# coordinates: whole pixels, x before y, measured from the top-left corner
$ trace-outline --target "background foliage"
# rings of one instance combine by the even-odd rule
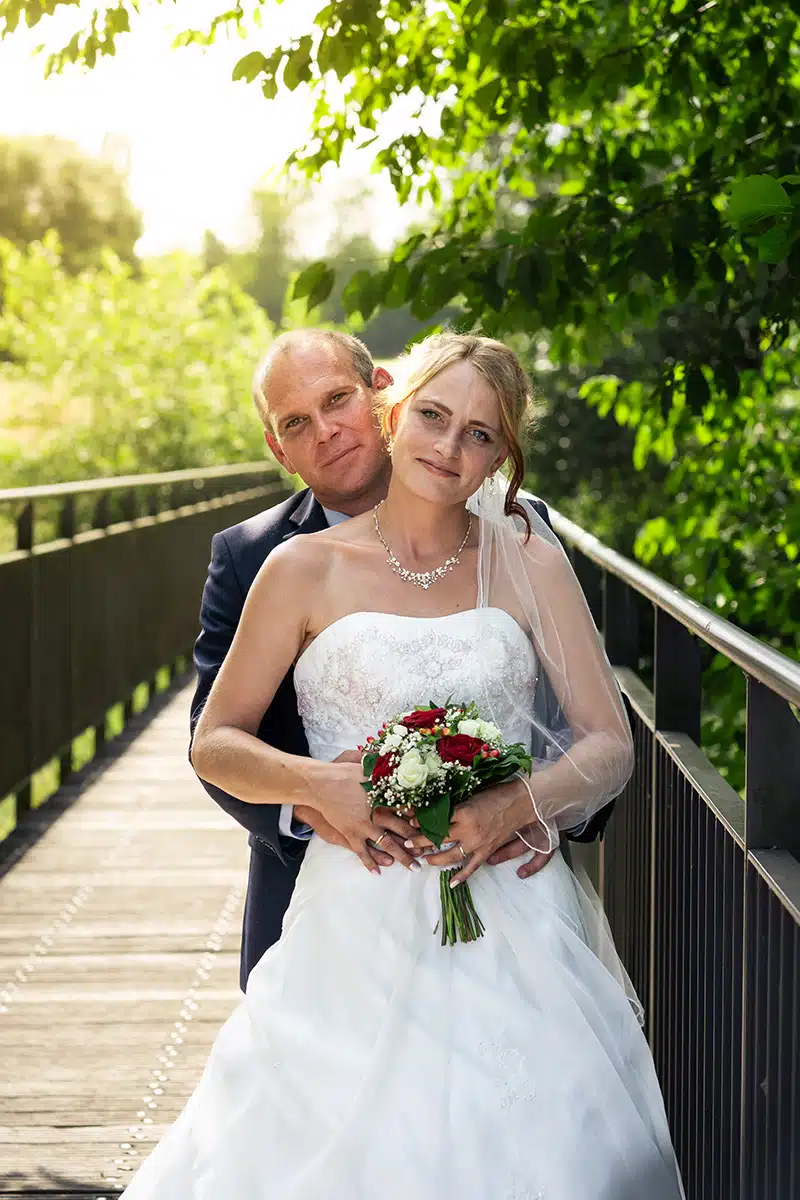
[[[108,250],[99,264],[72,276],[63,266],[55,233],[23,251],[0,239],[0,263],[5,283],[5,303],[0,319],[0,350],[11,361],[0,367],[0,382],[8,385],[8,413],[0,446],[0,474],[8,486],[254,460],[263,455],[263,432],[248,401],[253,367],[271,337],[271,327],[263,311],[221,269],[205,273],[191,259],[177,254],[144,263],[138,273]]]
[[[294,168],[311,176],[340,159],[346,144],[373,145],[377,165],[387,170],[401,199],[428,197],[438,216],[430,228],[413,233],[383,264],[365,257],[354,272],[344,271],[333,250],[322,264],[305,264],[294,291],[314,308],[340,299],[344,316],[361,322],[408,305],[415,320],[437,324],[445,307],[463,313],[462,323],[513,340],[534,366],[543,412],[530,457],[533,487],[590,528],[636,555],[704,603],[793,655],[800,625],[800,422],[797,380],[797,319],[800,300],[800,244],[798,237],[800,3],[658,0],[651,4],[569,0],[338,0],[321,8],[307,36],[247,53],[233,77],[273,98],[279,88],[309,87],[317,99],[312,137],[294,156]],[[706,739],[714,755],[731,757],[732,778],[740,783],[732,730],[742,718],[739,675],[709,663]],[[99,6],[89,29],[79,29],[52,66],[80,60],[91,66],[128,28],[131,5]],[[179,42],[208,42],[226,28],[251,28],[263,5],[254,0],[221,12],[208,29],[184,29]],[[752,174],[771,176],[773,205],[742,219],[741,194],[727,207],[733,181]],[[0,22],[36,21],[68,0],[0,0]],[[416,118],[390,143],[382,135],[383,118],[401,98],[416,105]]]
[[[51,228],[59,233],[64,265],[73,271],[96,260],[102,248],[112,249],[122,260],[134,262],[134,246],[142,232],[141,218],[128,196],[126,179],[111,163],[85,155],[72,143],[53,137],[27,137],[23,138],[0,138],[0,234],[20,246],[41,239]]]

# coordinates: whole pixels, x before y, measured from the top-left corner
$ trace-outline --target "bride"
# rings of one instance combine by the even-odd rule
[[[380,419],[394,463],[388,497],[374,511],[319,533],[293,539],[270,554],[249,594],[235,640],[211,692],[194,739],[193,761],[199,776],[252,804],[311,804],[339,831],[350,848],[312,839],[278,941],[252,972],[245,997],[216,1038],[204,1075],[184,1111],[124,1193],[131,1200],[441,1200],[679,1200],[683,1195],[652,1060],[639,1023],[636,1001],[599,912],[557,850],[543,870],[522,886],[511,863],[480,870],[491,853],[517,831],[544,853],[623,788],[632,768],[632,743],[620,696],[568,559],[538,515],[517,496],[524,469],[519,434],[529,400],[529,381],[512,351],[492,339],[448,333],[427,340],[412,353],[405,385],[382,394]],[[475,702],[509,741],[531,745],[535,767],[526,787],[503,785],[458,807],[446,846],[437,852],[420,834],[406,840],[408,868],[377,869],[367,844],[392,844],[392,818],[370,824],[357,748],[393,714],[450,699]],[[455,866],[469,882],[487,933],[476,942],[443,948],[434,932],[439,910],[439,868]],[[272,750],[254,736],[262,715],[291,665],[311,759]],[[567,720],[543,713],[535,693],[544,671]]]

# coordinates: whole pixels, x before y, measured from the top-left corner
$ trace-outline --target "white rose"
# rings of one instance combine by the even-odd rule
[[[412,748],[404,754],[394,775],[394,779],[401,788],[412,789],[422,786],[427,780],[429,773],[428,767],[417,749]]]
[[[480,726],[484,723],[476,719],[464,719],[458,722],[458,731],[460,734],[472,737],[481,737],[479,730]]]
[[[396,736],[399,740],[405,738],[409,732],[406,726],[399,724],[395,724],[392,729],[392,734]]]
[[[428,751],[425,755],[423,761],[428,771],[430,777],[438,776],[444,772],[444,764],[436,751]]]

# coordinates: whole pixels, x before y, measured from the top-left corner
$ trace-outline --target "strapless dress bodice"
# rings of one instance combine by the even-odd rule
[[[474,608],[439,617],[419,617],[373,612],[354,612],[339,619],[323,630],[303,653],[295,666],[294,681],[299,709],[312,757],[330,761],[345,749],[353,749],[374,734],[387,718],[420,704],[475,700],[482,714],[493,719],[508,741],[529,741],[530,725],[517,714],[531,708],[537,675],[537,660],[530,640],[510,614],[500,608]]]

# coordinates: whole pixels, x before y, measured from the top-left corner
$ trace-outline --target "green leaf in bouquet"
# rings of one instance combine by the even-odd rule
[[[419,823],[420,831],[436,845],[440,846],[445,839],[449,829],[451,814],[451,798],[449,794],[445,794],[429,807],[417,809],[416,816]]]
[[[376,754],[369,754],[364,757],[362,761],[362,767],[365,775],[370,777],[378,760],[379,755],[375,753]]]

